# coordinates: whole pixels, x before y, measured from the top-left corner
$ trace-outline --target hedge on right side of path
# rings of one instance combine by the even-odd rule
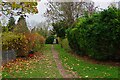
[[[115,60],[119,61],[120,59],[120,10],[115,8],[107,8],[109,9],[96,13],[95,12],[92,16],[79,18],[78,22],[75,24],[74,28],[72,28],[68,29],[67,33],[67,37],[69,42],[69,44],[72,50],[81,55],[87,55],[95,59],[100,60]]]

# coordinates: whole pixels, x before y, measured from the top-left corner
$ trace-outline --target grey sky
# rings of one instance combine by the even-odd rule
[[[34,25],[36,24],[32,22],[34,22],[38,23],[44,21],[45,21],[45,16],[44,18],[43,14],[45,11],[47,7],[45,4],[47,1],[48,0],[40,0],[42,1],[38,2],[38,6],[37,6],[39,13],[37,14],[31,15],[30,14],[28,19],[27,17],[27,22],[31,23],[31,22],[33,23],[29,25]],[[95,6],[99,6],[99,7],[104,9],[108,7],[109,6],[111,2],[116,2],[120,1],[120,0],[91,0],[95,2]]]
[[[38,11],[38,13],[36,14],[28,14],[29,17],[27,18],[26,19],[28,25],[30,26],[34,26],[39,23],[45,21],[44,12],[46,11],[47,5],[44,4],[47,3],[47,0],[40,0],[42,1],[38,2],[38,7],[37,5]],[[120,1],[120,0],[91,0],[95,2],[95,6],[97,6],[101,8],[105,9],[109,6],[111,2],[116,2]],[[18,17],[16,17],[16,20],[18,20]]]
[[[30,25],[35,25],[33,22],[39,23],[40,22],[45,21],[44,13],[46,10],[47,6],[45,5],[46,1],[46,0],[43,1],[44,0],[39,1],[41,2],[38,2],[38,7],[37,5],[38,11],[38,13],[36,14],[28,15],[30,16],[26,19],[30,24],[32,21],[33,24]]]

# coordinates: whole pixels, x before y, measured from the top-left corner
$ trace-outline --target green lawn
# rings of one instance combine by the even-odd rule
[[[116,78],[120,77],[118,75],[118,67],[111,66],[109,65],[95,64],[94,64],[90,62],[88,62],[84,60],[77,58],[71,54],[67,52],[62,48],[61,49],[60,45],[54,45],[55,49],[59,52],[60,59],[62,60],[62,63],[66,69],[71,70],[72,70],[78,73],[78,75],[82,77],[83,78]]]
[[[45,45],[45,47],[43,49],[43,55],[41,60],[32,59],[25,61],[18,61],[18,63],[12,63],[8,64],[8,66],[3,69],[2,73],[2,77],[5,78],[62,78],[62,77],[59,72],[57,68],[54,60],[53,57],[51,50],[51,45]],[[71,70],[77,73],[79,73],[77,74],[83,78],[118,78],[118,67],[110,66],[111,65],[106,65],[94,64],[90,62],[87,62],[81,59],[79,59],[69,53],[68,53],[62,48],[58,45],[54,45],[55,49],[59,52],[60,60],[61,58],[62,63],[67,70],[71,71]]]
[[[51,50],[51,45],[45,45],[44,49],[43,50],[43,56],[42,56],[43,58],[41,60],[31,59],[27,61],[23,61],[16,63],[18,64],[11,63],[10,66],[11,64],[13,65],[9,67],[9,66],[4,68],[4,70],[2,72],[2,77],[5,78],[62,78],[62,77],[59,72],[56,65],[54,60],[53,57]]]

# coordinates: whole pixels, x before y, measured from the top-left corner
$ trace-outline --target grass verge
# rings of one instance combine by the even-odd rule
[[[118,69],[119,67],[112,66],[108,65],[96,64],[86,61],[82,59],[80,59],[67,52],[62,48],[61,49],[60,45],[54,45],[55,49],[59,52],[60,60],[61,58],[62,63],[66,69],[71,70],[72,70],[77,73],[79,73],[77,74],[83,78],[119,78],[119,73],[118,75],[119,70]]]
[[[4,67],[3,68],[2,73],[2,77],[5,78],[60,78],[62,77],[59,72],[59,70],[58,70],[55,62],[53,58],[53,56],[51,50],[51,45],[45,45],[44,49],[43,50],[43,54],[44,55],[38,56],[42,58],[38,60],[38,59],[21,60],[17,59],[19,60],[13,63],[9,63]]]

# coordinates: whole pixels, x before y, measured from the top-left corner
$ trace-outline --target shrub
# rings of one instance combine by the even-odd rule
[[[30,49],[36,51],[40,51],[43,46],[45,41],[44,37],[37,33],[27,33],[25,34],[27,41],[28,39],[28,44]]]
[[[54,38],[54,36],[50,36],[46,39],[45,43],[48,44],[53,44]]]
[[[78,22],[75,26],[75,28],[72,28],[68,30],[68,34],[67,35],[69,42],[70,47],[75,51],[78,53],[79,52],[81,53],[79,54],[87,55],[93,58],[100,60],[107,60],[109,59],[120,60],[120,42],[120,14],[120,10],[119,10],[115,8],[110,8],[107,10],[105,10],[99,13],[96,13],[91,16],[87,18],[80,18]]]
[[[3,51],[7,50],[6,51],[9,50],[13,49],[17,52],[17,56],[27,56],[28,51],[29,51],[27,43],[28,45],[28,43],[24,35],[20,34],[16,34],[11,32],[5,32],[3,33],[2,34],[2,50],[5,50]]]
[[[44,42],[44,37],[43,37],[40,35],[36,33],[32,34],[34,33],[17,34],[16,34],[12,32],[4,32],[2,35],[2,49],[5,50],[9,50],[14,49],[16,52],[18,57],[19,56],[27,56],[30,50],[31,51],[32,50],[37,51],[41,50],[42,46],[43,48]]]
[[[65,33],[66,27],[64,27],[62,26],[67,24],[63,21],[60,21],[52,24],[53,28],[53,34],[56,33],[57,37],[59,37],[63,39],[65,38],[66,31]]]
[[[68,43],[68,39],[66,38],[64,39],[62,39],[61,44],[63,48],[67,51],[70,51],[70,48]]]

